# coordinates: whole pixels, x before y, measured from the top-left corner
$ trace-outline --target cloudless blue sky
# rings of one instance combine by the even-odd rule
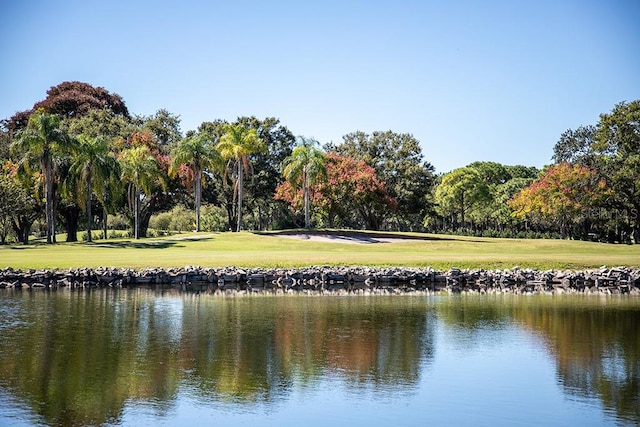
[[[385,130],[413,134],[422,144],[424,157],[442,173],[480,159],[541,167],[549,163],[554,145],[564,130],[597,122],[600,113],[609,112],[617,102],[640,99],[640,1],[607,0],[347,1],[154,1],[44,1],[4,1],[0,7],[0,118],[6,118],[44,98],[49,88],[64,81],[83,81],[121,95],[132,113],[148,115],[163,107],[182,118],[182,132],[196,128],[203,121],[218,119],[234,120],[239,116],[276,117],[295,134],[316,137],[321,143],[340,142],[347,132]]]

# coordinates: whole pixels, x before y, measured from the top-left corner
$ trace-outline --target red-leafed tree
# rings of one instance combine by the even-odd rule
[[[36,103],[31,110],[19,112],[10,118],[8,124],[9,130],[14,132],[25,127],[31,114],[40,108],[50,114],[57,114],[61,119],[72,118],[86,115],[92,110],[100,110],[107,109],[120,116],[129,117],[129,112],[123,100],[118,94],[112,93],[101,87],[95,87],[87,83],[74,81],[70,82],[64,82],[50,88],[47,92],[46,98]]]
[[[542,219],[556,223],[562,237],[566,237],[568,229],[579,221],[588,217],[589,211],[596,207],[608,196],[609,192],[606,182],[599,178],[597,171],[581,166],[568,163],[560,163],[549,168],[544,175],[510,199],[508,203],[513,210],[513,215],[522,218],[538,216]]]
[[[376,178],[375,169],[363,162],[334,153],[328,153],[326,157],[326,165],[327,179],[310,187],[310,195],[316,215],[324,220],[328,227],[345,226],[359,227],[375,230],[381,228],[374,209],[384,206],[389,209],[395,208],[396,204],[395,200],[390,198],[382,182]],[[277,188],[275,198],[289,203],[294,213],[301,213],[304,208],[304,198],[302,189],[295,190],[290,182],[286,181]]]

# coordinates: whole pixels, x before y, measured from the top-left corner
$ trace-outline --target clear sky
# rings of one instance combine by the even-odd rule
[[[235,120],[239,116],[276,117],[295,134],[317,138],[321,143],[340,142],[347,132],[386,130],[411,133],[422,143],[424,157],[442,173],[480,159],[540,167],[551,162],[552,148],[564,130],[597,122],[600,113],[609,112],[617,102],[640,99],[640,0],[475,0],[427,1],[390,0],[194,1],[83,0],[77,1],[6,1],[0,4],[0,118],[6,118],[44,98],[49,88],[64,81],[83,81],[121,95],[132,113],[148,115],[163,107],[181,117],[183,133],[213,119]]]

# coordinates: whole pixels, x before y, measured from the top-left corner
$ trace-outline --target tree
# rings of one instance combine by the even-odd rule
[[[568,162],[587,167],[597,172],[600,178],[605,179],[610,189],[610,194],[602,208],[605,213],[599,217],[610,218],[606,223],[605,231],[609,241],[624,241],[628,240],[640,242],[640,100],[629,102],[622,102],[616,105],[610,113],[602,114],[596,126],[582,126],[575,130],[570,129],[563,133],[554,148],[554,160],[559,163]]]
[[[631,224],[631,240],[640,243],[640,99],[630,102],[622,102],[616,105],[610,113],[601,115],[597,126],[593,145],[596,152],[601,156],[601,170],[612,189],[617,205],[627,211],[627,215]]]
[[[125,139],[134,132],[138,130],[128,117],[116,114],[112,111],[108,109],[93,109],[83,115],[63,120],[62,126],[70,135],[75,136],[84,135],[88,137],[107,137],[113,143],[117,140],[121,140]]]
[[[30,116],[39,109],[51,114],[56,114],[62,119],[74,118],[88,114],[92,110],[100,110],[107,109],[120,116],[129,117],[128,109],[120,96],[101,87],[95,87],[86,83],[75,81],[66,81],[49,89],[45,99],[36,103],[31,110],[16,113],[9,121],[9,128],[13,132],[25,127]]]
[[[22,160],[23,165],[29,167],[30,159],[37,157],[44,177],[45,191],[45,201],[46,234],[47,244],[54,243],[55,227],[54,184],[55,177],[54,157],[69,152],[73,141],[60,127],[60,117],[56,115],[47,113],[43,110],[38,110],[30,117],[25,129],[21,131],[18,138],[15,142],[13,148],[20,151],[24,156]]]
[[[194,191],[196,224],[196,231],[200,232],[200,213],[202,190],[203,171],[206,169],[220,169],[223,163],[220,154],[216,149],[213,143],[213,139],[211,135],[205,132],[201,132],[192,136],[187,137],[181,140],[171,154],[172,159],[169,171],[170,176],[175,176],[181,165],[187,165],[193,170],[194,178]]]
[[[384,183],[390,197],[397,201],[397,210],[393,210],[386,206],[378,206],[382,210],[371,213],[378,216],[377,221],[381,227],[400,229],[421,229],[423,217],[431,211],[433,204],[431,198],[432,190],[435,180],[433,166],[424,160],[419,141],[410,134],[387,131],[368,134],[361,132],[356,132],[345,135],[341,144],[336,146],[330,145],[326,147],[326,151],[334,151],[345,156],[364,161],[375,169],[377,179]]]
[[[154,115],[145,117],[138,118],[141,122],[141,131],[151,134],[155,139],[159,146],[161,152],[166,153],[170,151],[182,138],[180,127],[180,117],[171,113],[165,109],[158,109]]]
[[[305,228],[311,228],[310,215],[310,186],[314,184],[318,179],[327,177],[326,162],[326,157],[324,153],[315,147],[319,144],[316,140],[299,136],[299,145],[293,149],[292,155],[286,158],[281,165],[283,176],[291,183],[293,190],[303,189],[305,220]]]
[[[343,156],[332,152],[326,154],[326,168],[327,178],[312,185],[309,193],[314,205],[320,216],[331,229],[337,226],[371,229],[375,230],[380,228],[377,213],[384,207],[391,209],[395,208],[395,200],[389,197],[385,189],[384,183],[378,180],[374,169],[363,161]],[[290,181],[286,181],[277,188],[275,198],[289,203],[294,211],[298,211],[304,208],[304,195],[302,189],[294,190]]]
[[[516,193],[531,183],[538,173],[537,169],[519,165],[513,166],[507,166],[493,161],[476,161],[467,166],[479,172],[479,178],[486,186],[488,193],[485,197],[480,198],[473,210],[467,218],[472,220],[476,232],[481,233],[488,231],[498,232],[502,233],[506,224],[513,228],[515,219],[511,215],[511,211],[506,202]]]
[[[105,183],[111,181],[113,176],[119,176],[119,165],[116,160],[109,151],[108,139],[104,136],[90,137],[82,134],[78,139],[78,144],[74,152],[69,177],[74,181],[71,186],[75,189],[80,203],[84,202],[87,216],[87,231],[88,241],[92,242],[92,197],[94,193],[99,196],[103,203],[103,208],[106,213],[106,187]]]
[[[0,239],[3,244],[11,228],[16,236],[17,241],[26,244],[28,243],[30,229],[33,223],[40,215],[41,211],[41,207],[36,199],[32,195],[33,186],[37,186],[37,178],[40,174],[39,172],[28,174],[18,175],[18,164],[7,161],[0,172]]]
[[[150,194],[155,183],[161,180],[161,172],[156,158],[151,152],[147,146],[143,145],[124,150],[120,156],[121,171],[121,176],[124,181],[130,183],[129,198],[134,214],[134,238],[139,240],[140,236],[140,204],[143,190],[146,194]]]
[[[524,218],[530,215],[538,215],[545,219],[553,221],[558,225],[561,236],[566,238],[568,229],[581,217],[586,215],[588,210],[596,206],[608,195],[607,183],[600,179],[596,171],[583,166],[560,163],[549,168],[542,177],[518,193],[508,202],[513,211],[514,216]]]
[[[249,173],[251,166],[249,160],[249,155],[256,152],[262,151],[266,148],[263,141],[259,137],[257,131],[249,128],[241,124],[230,124],[225,127],[225,132],[220,139],[216,147],[223,159],[227,160],[227,171],[233,175],[234,181],[234,192],[237,198],[237,224],[236,231],[240,231],[242,227],[242,205],[244,184],[243,181],[245,175]]]
[[[489,189],[482,176],[478,170],[472,167],[467,166],[462,168],[455,169],[443,176],[435,191],[435,197],[439,212],[445,216],[451,216],[453,223],[458,214],[460,215],[459,227],[465,228],[469,212],[475,209],[490,198],[490,194]]]
[[[291,155],[295,142],[295,136],[275,118],[267,117],[261,120],[254,117],[239,117],[237,122],[257,131],[259,137],[264,143],[265,149],[254,153],[249,156],[254,172],[250,181],[245,183],[245,204],[244,210],[250,212],[254,228],[262,230],[276,226],[289,220],[287,213],[282,204],[273,198],[277,187],[283,180],[280,167],[285,158]]]
[[[554,147],[554,151],[553,160],[557,163],[567,162],[593,168],[597,167],[598,156],[594,149],[595,126],[581,126],[575,130],[569,129],[561,134],[560,138]]]

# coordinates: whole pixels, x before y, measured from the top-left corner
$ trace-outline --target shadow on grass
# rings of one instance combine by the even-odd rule
[[[176,246],[178,242],[176,241],[155,241],[149,242],[129,241],[124,242],[120,242],[108,243],[107,242],[95,243],[90,244],[91,247],[118,248],[125,248],[148,249],[163,249]]]
[[[194,236],[177,238],[169,238],[161,240],[133,241],[128,241],[114,242],[110,243],[107,241],[96,242],[89,244],[93,247],[118,248],[156,249],[160,249],[172,247],[180,247],[179,243],[186,241],[195,241],[204,242],[212,240],[212,236],[200,237],[202,236]]]
[[[110,242],[107,240],[100,240],[92,242],[61,242],[56,244],[50,245],[43,241],[35,240],[26,245],[7,245],[5,248],[15,250],[26,250],[47,247],[71,245],[78,246],[113,248],[126,248],[149,249],[162,249],[172,247],[180,247],[179,243],[185,241],[207,241],[212,240],[212,236],[201,237],[199,236],[188,236],[190,237],[172,238],[158,240],[124,241]],[[0,248],[4,247],[0,245]]]
[[[386,243],[406,241],[452,241],[456,240],[449,237],[422,236],[399,233],[373,232],[365,232],[349,230],[283,230],[285,231],[265,232],[254,232],[254,234],[275,237],[292,237],[304,240],[312,240],[315,238],[321,238],[330,241],[349,243],[361,243],[365,244]]]

